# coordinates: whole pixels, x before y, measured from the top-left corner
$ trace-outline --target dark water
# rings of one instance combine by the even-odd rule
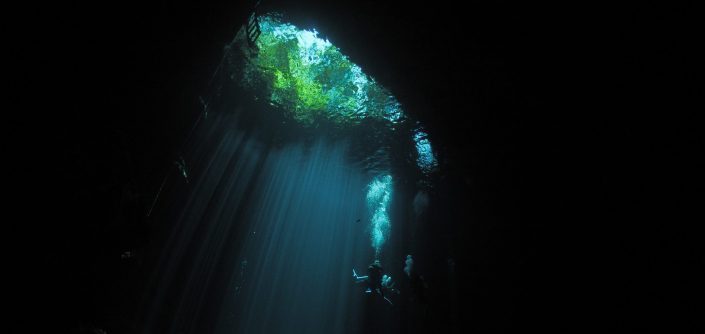
[[[233,90],[230,96],[224,96],[218,107],[202,118],[191,134],[184,158],[188,165],[188,180],[178,173],[173,173],[153,214],[163,217],[171,232],[157,260],[158,268],[153,275],[152,292],[145,299],[145,332],[188,333],[357,333],[374,324],[376,330],[394,330],[399,322],[399,309],[390,307],[380,299],[364,294],[364,287],[353,285],[352,268],[363,274],[374,254],[370,239],[369,212],[365,200],[368,183],[381,172],[391,172],[390,145],[369,145],[390,136],[371,132],[380,130],[373,127],[342,131],[297,128],[264,106],[246,101],[239,91]],[[401,286],[403,259],[396,234],[401,234],[403,212],[411,210],[411,198],[400,177],[393,193],[391,237],[382,249],[381,260],[388,264],[387,271]],[[401,297],[392,296],[393,301],[401,303]],[[408,201],[405,206],[393,204]]]

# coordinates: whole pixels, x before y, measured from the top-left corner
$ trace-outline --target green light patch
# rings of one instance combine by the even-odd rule
[[[246,85],[256,82],[264,82],[267,92],[264,92],[271,101],[281,106],[289,112],[292,118],[305,125],[312,125],[321,120],[326,120],[343,125],[354,125],[366,118],[374,118],[396,123],[402,118],[403,114],[399,104],[391,94],[371,78],[363,73],[360,67],[352,63],[340,50],[327,40],[319,38],[317,31],[302,30],[290,24],[284,23],[277,18],[269,15],[259,17],[261,33],[256,43],[259,51],[251,55],[246,67],[243,82]]]

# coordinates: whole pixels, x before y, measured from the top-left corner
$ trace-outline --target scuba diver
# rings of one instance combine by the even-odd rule
[[[405,266],[403,270],[409,279],[409,286],[411,291],[410,297],[410,301],[417,301],[422,304],[428,304],[428,299],[427,295],[428,285],[423,276],[418,273],[414,266],[414,260],[411,255],[407,255],[405,262]]]
[[[367,267],[367,276],[358,276],[353,268],[353,277],[356,283],[365,283],[367,286],[366,293],[371,293],[376,292],[387,302],[391,305],[393,304],[384,294],[385,289],[398,294],[398,290],[396,290],[390,276],[382,274],[383,269],[379,260],[376,260]]]

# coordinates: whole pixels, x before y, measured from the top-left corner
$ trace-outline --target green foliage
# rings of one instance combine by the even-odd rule
[[[300,30],[271,16],[261,16],[260,21],[261,34],[257,42],[259,51],[252,56],[244,72],[243,83],[251,88],[268,90],[267,97],[286,109],[294,119],[306,125],[311,125],[324,119],[340,124],[357,124],[363,119],[369,117],[384,119],[391,122],[397,122],[400,117],[390,117],[389,110],[394,110],[400,114],[398,103],[386,90],[364,74],[359,67],[354,64],[334,46],[326,40],[318,38],[315,31]],[[255,82],[266,83],[254,88]]]

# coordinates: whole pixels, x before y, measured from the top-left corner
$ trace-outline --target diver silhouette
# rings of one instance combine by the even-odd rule
[[[384,289],[394,292],[399,293],[394,287],[394,283],[391,281],[391,277],[387,275],[383,275],[383,269],[379,260],[376,260],[367,267],[367,276],[358,276],[353,268],[353,277],[356,283],[365,283],[367,286],[366,293],[371,293],[375,292],[381,296],[385,301],[391,305],[393,304],[384,294]]]
[[[405,266],[403,270],[409,279],[410,295],[410,301],[416,301],[422,304],[428,304],[428,297],[427,295],[428,285],[426,281],[423,276],[419,274],[414,265],[414,260],[411,254],[406,256],[405,262]]]

